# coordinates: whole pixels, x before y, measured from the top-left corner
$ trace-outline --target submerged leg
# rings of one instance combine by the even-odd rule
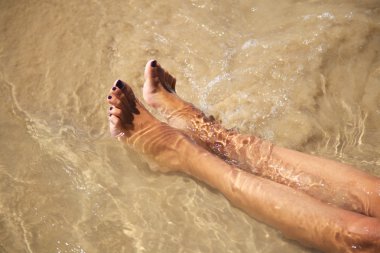
[[[270,225],[280,230],[288,237],[306,245],[328,252],[377,252],[380,248],[380,220],[327,205],[301,192],[266,179],[261,178],[232,166],[193,142],[183,133],[155,119],[134,96],[132,90],[124,83],[119,80],[111,90],[108,99],[110,105],[110,128],[112,134],[117,133],[119,140],[125,142],[152,159],[164,167],[163,171],[180,171],[198,179],[218,190],[235,205],[245,211],[253,217]]]
[[[380,179],[374,176],[369,175],[351,166],[326,159],[313,156],[281,147],[276,146],[269,142],[254,136],[244,135],[234,131],[226,129],[219,123],[208,117],[201,111],[188,102],[182,100],[175,92],[175,79],[155,61],[149,61],[145,69],[145,81],[143,90],[144,98],[148,104],[155,108],[166,117],[169,124],[174,127],[187,130],[189,135],[203,143],[210,150],[228,162],[236,165],[250,172],[302,191],[313,197],[342,208],[375,217],[380,217]]]

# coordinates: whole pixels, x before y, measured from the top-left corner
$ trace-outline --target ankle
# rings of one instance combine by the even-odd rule
[[[165,106],[158,108],[158,111],[163,115],[164,115],[169,125],[175,128],[186,130],[190,128],[192,128],[195,108],[192,104],[181,100],[181,101],[176,100],[171,99],[173,100],[169,100],[166,107]]]

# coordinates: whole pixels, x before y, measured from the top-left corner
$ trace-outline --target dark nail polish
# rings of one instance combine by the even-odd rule
[[[155,60],[151,62],[151,67],[156,67],[157,65],[157,61]]]
[[[116,89],[116,87],[112,87],[112,90],[115,91]]]
[[[108,96],[108,99],[111,99],[112,97],[113,96]]]
[[[109,117],[113,116],[111,115],[113,114],[109,114]]]
[[[119,89],[123,89],[124,87],[124,85],[122,81],[121,80],[117,80],[116,85],[115,83],[116,87],[118,87]]]
[[[112,110],[113,108],[114,107],[110,107],[109,110]]]

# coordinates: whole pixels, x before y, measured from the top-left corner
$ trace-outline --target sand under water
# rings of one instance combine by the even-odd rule
[[[129,151],[109,136],[108,127],[106,95],[114,80],[121,79],[129,82],[140,98],[143,81],[143,68],[147,60],[155,58],[176,76],[178,94],[213,115],[227,126],[245,133],[257,134],[283,146],[348,163],[380,177],[380,0],[241,1],[172,0],[160,1],[132,0],[128,1],[32,0],[0,0],[0,91],[2,103],[0,110],[0,252],[87,252],[163,252],[167,253],[190,252],[290,252],[314,252],[285,238],[277,231],[251,218],[231,206],[223,196],[186,176],[160,174],[151,171],[144,159]]]

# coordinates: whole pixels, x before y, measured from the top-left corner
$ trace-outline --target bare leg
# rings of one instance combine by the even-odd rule
[[[161,165],[166,171],[181,171],[204,182],[222,193],[235,205],[242,209],[255,218],[264,222],[280,230],[288,237],[296,240],[303,244],[328,252],[378,252],[380,248],[380,220],[327,205],[301,192],[266,179],[261,178],[232,166],[207,151],[193,142],[183,133],[155,119],[135,98],[132,91],[126,84],[120,81],[111,89],[108,99],[110,105],[110,129],[112,134],[118,136],[119,140],[130,145]]]
[[[374,217],[380,217],[380,182],[379,178],[367,174],[348,165],[276,146],[255,136],[244,135],[224,128],[221,124],[208,117],[201,111],[177,96],[175,92],[175,79],[157,63],[150,61],[146,66],[145,71],[144,98],[148,104],[154,107],[167,118],[169,124],[174,127],[187,130],[189,135],[203,144],[210,150],[228,162],[255,174],[302,191],[327,203]]]

